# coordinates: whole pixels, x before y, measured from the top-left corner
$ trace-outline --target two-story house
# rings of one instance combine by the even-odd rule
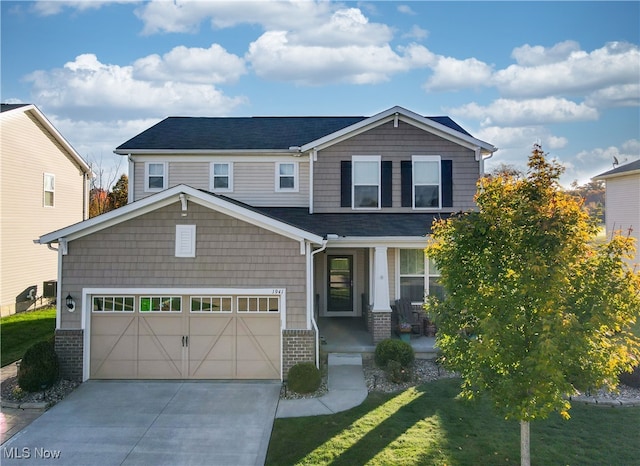
[[[438,292],[438,272],[423,253],[433,219],[473,208],[476,185],[485,161],[497,148],[473,137],[448,117],[424,117],[397,106],[371,117],[167,118],[119,146],[115,151],[129,161],[130,203],[114,212],[41,236],[40,243],[57,243],[61,262],[60,284],[69,304],[61,304],[56,340],[66,374],[86,378],[281,379],[297,361],[317,361],[319,347],[317,317],[348,316],[365,318],[375,343],[391,335],[391,303],[401,296],[421,304],[426,294]]]
[[[89,166],[35,105],[27,104],[2,104],[0,115],[0,299],[0,314],[4,316],[45,305],[56,299],[56,278],[58,274],[58,256],[55,251],[33,243],[33,239],[45,233],[88,218],[88,203],[89,181],[93,175]]]

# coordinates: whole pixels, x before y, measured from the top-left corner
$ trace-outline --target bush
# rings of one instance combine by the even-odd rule
[[[402,366],[400,362],[394,360],[390,360],[387,364],[385,370],[388,378],[391,382],[396,383],[401,383],[409,381],[411,377],[411,371],[407,368]]]
[[[385,368],[390,361],[397,361],[404,369],[414,362],[415,356],[413,349],[409,343],[400,340],[392,339],[385,339],[376,345],[375,354],[375,362],[380,367]]]
[[[31,392],[38,391],[50,387],[57,380],[59,372],[58,359],[51,340],[36,343],[27,349],[20,363],[17,375],[19,387],[23,390]]]
[[[320,372],[312,362],[304,362],[302,363],[298,363],[289,369],[287,383],[288,388],[297,393],[310,393],[316,391],[319,387],[321,383],[321,376]]]
[[[619,378],[620,382],[628,386],[636,388],[640,388],[640,365],[635,367],[633,371],[620,374]]]

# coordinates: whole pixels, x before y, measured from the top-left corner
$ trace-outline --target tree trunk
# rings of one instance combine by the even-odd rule
[[[520,421],[521,433],[521,466],[530,466],[530,425],[528,421]]]

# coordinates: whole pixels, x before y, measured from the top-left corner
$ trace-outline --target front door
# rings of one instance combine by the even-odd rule
[[[351,316],[354,314],[353,295],[353,255],[329,255],[327,258],[327,267],[328,275],[327,282],[328,286],[327,293],[327,315],[340,316]]]

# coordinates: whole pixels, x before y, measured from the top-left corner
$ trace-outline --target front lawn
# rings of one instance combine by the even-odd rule
[[[460,379],[443,379],[394,394],[371,393],[362,405],[346,412],[328,416],[282,419],[275,420],[266,465],[322,464],[341,465],[470,465],[487,464],[496,465],[519,464],[519,423],[506,421],[496,414],[488,401],[468,402],[458,398]],[[640,408],[606,408],[574,404],[569,421],[564,421],[558,415],[531,424],[531,463],[550,465],[618,465],[637,464],[640,457],[640,443],[638,439],[638,427],[640,423]]]
[[[45,309],[20,313],[5,317],[0,319],[0,366],[4,366],[22,358],[27,348],[37,342],[53,336],[55,330],[56,312],[55,308],[47,308]]]

